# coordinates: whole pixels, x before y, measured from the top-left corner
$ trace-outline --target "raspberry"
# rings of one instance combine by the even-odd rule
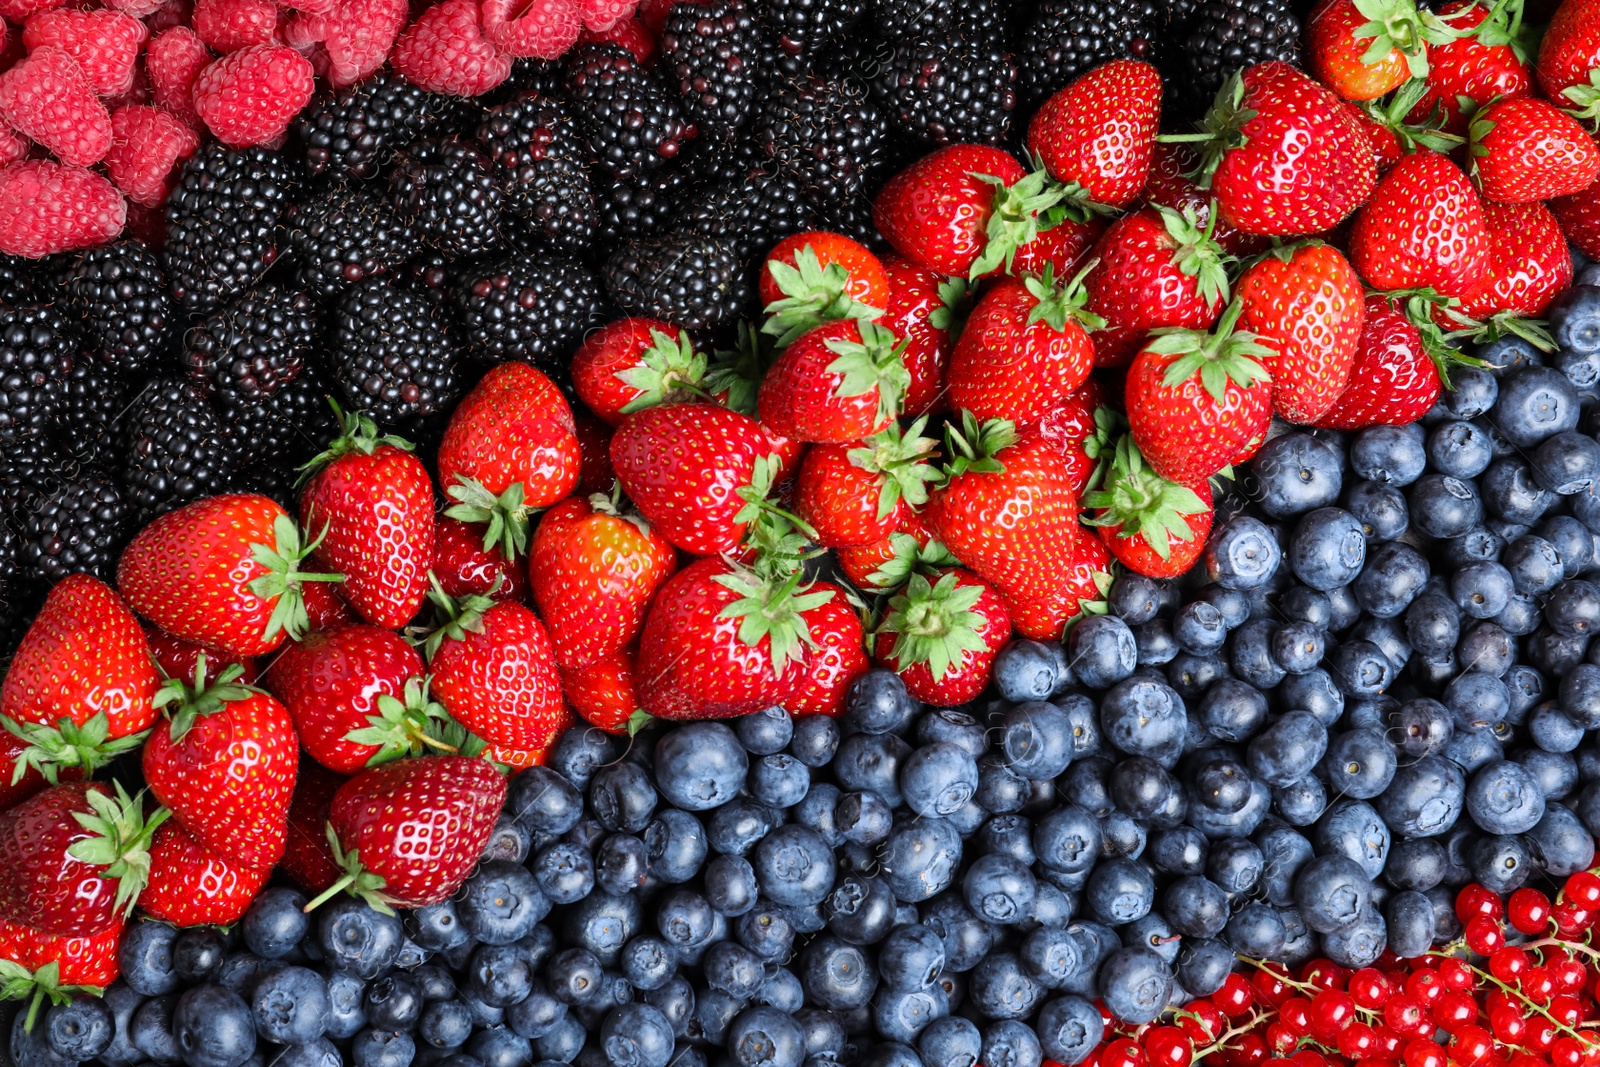
[[[14,23],[22,23],[35,13],[62,7],[65,0],[0,0],[0,17]]]
[[[511,71],[511,58],[496,51],[482,33],[478,0],[445,0],[426,11],[409,27],[396,44],[391,60],[394,69],[410,81],[428,91],[460,96],[476,96],[489,91],[506,80]]]
[[[96,93],[104,97],[120,96],[133,88],[138,56],[149,32],[144,24],[131,16],[108,10],[81,11],[61,9],[36,14],[27,20],[22,39],[29,53],[45,45],[60,48],[76,59]]]
[[[226,54],[256,45],[273,43],[277,27],[278,9],[273,0],[196,0],[192,16],[192,27],[201,40],[215,52]]]
[[[44,160],[22,161],[0,169],[0,253],[37,258],[63,251],[92,247],[110,241],[121,232],[126,218],[126,204],[109,180],[85,168]]]
[[[285,29],[285,42],[310,56],[319,73],[323,74],[335,88],[341,88],[363,80],[382,66],[406,22],[408,7],[406,0],[348,0],[324,14],[301,11]]]
[[[580,0],[582,25],[587,29],[598,32],[607,30],[619,22],[632,16],[638,6],[639,0]]]
[[[234,147],[266,144],[283,135],[296,114],[309,101],[314,89],[315,76],[311,63],[293,48],[279,45],[258,45],[236,52],[215,61],[198,75],[193,87],[194,107],[208,128],[222,142]]]
[[[129,199],[139,204],[154,207],[163,203],[170,188],[173,171],[199,147],[199,137],[186,123],[163,109],[149,106],[127,106],[112,114],[113,144],[104,161],[110,177]]]
[[[110,5],[142,19],[153,36],[174,27],[179,26],[189,27],[192,16],[192,0],[164,0],[142,17],[133,11],[126,10],[126,3],[152,4],[155,0],[125,0],[124,5],[120,7],[116,4]]]
[[[656,50],[656,34],[652,33],[646,23],[638,17],[622,19],[603,31],[584,30],[580,35],[577,43],[606,42],[616,44],[628,50],[639,65],[647,65]]]
[[[574,44],[582,28],[581,0],[483,0],[482,21],[485,35],[498,50],[511,56],[550,59],[558,58]]]
[[[0,129],[0,167],[26,158],[32,145],[30,140],[16,131]]]
[[[338,0],[294,0],[281,5],[305,14],[326,14],[342,6]]]
[[[193,85],[200,72],[212,62],[213,56],[194,31],[186,27],[174,27],[155,36],[146,47],[145,66],[151,82],[155,103],[194,123],[199,123],[193,103]]]
[[[111,143],[110,115],[76,60],[63,49],[45,46],[38,49],[0,76],[0,115],[14,129],[32,138],[66,163],[87,166],[103,158]]]

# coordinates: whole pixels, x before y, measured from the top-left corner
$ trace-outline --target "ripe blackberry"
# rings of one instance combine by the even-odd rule
[[[281,235],[279,225],[297,175],[285,155],[260,148],[229,149],[217,142],[206,145],[186,162],[166,205],[168,228],[163,254],[174,297],[182,307],[195,312],[209,311],[253,284],[277,259]]]
[[[116,369],[96,359],[79,356],[65,381],[62,400],[57,417],[57,437],[74,457],[85,462],[118,463],[126,454],[127,442],[124,432],[124,421],[130,397],[130,386]]]
[[[587,249],[594,233],[595,207],[589,180],[588,151],[567,108],[559,101],[528,92],[489,111],[476,130],[476,141],[492,160],[494,177],[501,191],[503,214],[526,221],[526,235],[536,245],[570,253],[580,253]]]
[[[485,362],[498,363],[508,360],[551,360],[568,357],[586,332],[603,321],[605,306],[604,291],[591,269],[575,260],[551,254],[531,258],[515,256],[465,269],[454,288],[453,299],[464,329],[467,353]]]
[[[55,490],[76,471],[77,464],[52,438],[34,437],[0,450],[0,520],[22,516]]]
[[[897,42],[964,36],[1003,39],[1007,5],[1004,0],[875,0],[872,23],[888,41]]]
[[[690,232],[677,232],[661,237],[624,241],[606,262],[602,273],[612,301],[627,314],[660,318],[691,330],[707,330],[736,320],[752,295],[734,244]]]
[[[236,454],[226,429],[212,409],[198,383],[179,377],[153,378],[128,414],[130,445],[123,474],[140,524],[194,500],[226,490]]]
[[[501,195],[488,157],[472,142],[453,135],[423,137],[397,152],[389,179],[390,201],[398,216],[426,246],[452,256],[472,255],[494,249],[500,244],[499,222]]]
[[[1165,12],[1157,0],[1042,0],[1031,22],[1023,31],[1017,56],[1020,92],[1025,106],[1031,108],[1091,68],[1118,58],[1156,59],[1162,41]]]
[[[763,70],[763,46],[757,21],[743,0],[720,0],[710,5],[681,2],[671,7],[658,44],[658,65],[669,85],[675,89],[686,119],[696,125],[702,138],[728,135],[745,124],[754,112],[758,87]]]
[[[809,68],[810,59],[831,42],[837,42],[851,26],[860,20],[866,9],[866,0],[765,0],[758,7],[763,27],[776,46],[777,60],[786,74],[801,74]]]
[[[753,126],[754,142],[764,157],[772,161],[780,172],[796,177],[813,201],[828,202],[850,197],[864,191],[869,175],[881,160],[887,125],[881,113],[870,102],[860,84],[852,80],[805,76],[789,81],[767,99]]]
[[[607,41],[580,45],[568,55],[565,88],[596,163],[618,176],[628,176],[659,167],[678,155],[685,140],[693,136],[694,129],[686,124],[675,101],[638,63],[627,49]]]
[[[241,417],[240,410],[258,405],[300,375],[319,335],[314,301],[308,296],[268,284],[248,292],[195,327],[186,338],[183,361],[191,377],[206,388],[224,417],[231,421]]]
[[[35,280],[38,275],[38,261],[10,255],[0,254],[0,302],[13,305],[33,302],[36,290]]]
[[[341,297],[336,308],[330,356],[335,385],[349,411],[365,411],[381,424],[391,425],[444,410],[455,399],[460,384],[456,371],[456,348],[446,332],[441,311],[426,298],[399,287],[380,276],[356,284]]]
[[[1287,0],[1208,0],[1197,4],[1182,33],[1178,94],[1192,104],[1191,110],[1204,111],[1229,76],[1239,69],[1272,59],[1298,64],[1301,25]]]
[[[749,262],[788,234],[810,228],[815,217],[796,178],[785,175],[772,175],[759,171],[752,174],[697,189],[682,200],[680,210],[674,221],[674,228],[693,232],[732,244],[741,261]]]
[[[1015,63],[999,44],[973,38],[954,38],[911,40],[888,47],[871,85],[890,122],[909,137],[939,145],[958,143],[1000,144],[1007,138],[1016,101],[1015,84],[1017,73]]]
[[[617,179],[597,186],[596,204],[598,217],[596,244],[600,248],[615,247],[617,242],[634,237],[654,237],[664,231],[675,214],[679,197],[691,185],[691,175],[676,166],[625,179]]]
[[[370,275],[387,273],[401,266],[420,247],[408,227],[402,224],[385,198],[372,188],[337,186],[292,206],[286,216],[287,238],[296,255],[295,285],[323,299],[332,297],[351,284]]]
[[[137,240],[125,240],[85,252],[63,280],[61,308],[76,321],[87,344],[98,354],[100,359],[127,376],[153,371],[167,353],[175,320],[167,276],[156,253]]]
[[[234,439],[240,478],[246,478],[275,470],[268,480],[293,485],[298,467],[321,451],[336,434],[336,427],[329,401],[329,389],[321,374],[309,365],[302,373],[274,394],[249,407],[238,409],[238,418],[228,427]]]
[[[375,176],[395,150],[418,137],[455,112],[457,105],[449,99],[426,91],[389,72],[380,72],[364,81],[315,98],[296,120],[296,130],[305,148],[306,170],[314,176],[369,178]]]
[[[8,447],[22,440],[46,434],[58,414],[66,379],[79,352],[79,339],[60,310],[46,306],[0,307],[0,447]]]
[[[74,573],[84,573],[110,581],[124,543],[132,532],[133,511],[124,491],[107,471],[98,467],[89,467],[45,498],[31,511],[21,529],[18,559],[27,578],[50,585]]]

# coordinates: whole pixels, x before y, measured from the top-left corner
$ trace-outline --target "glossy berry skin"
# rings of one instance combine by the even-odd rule
[[[1577,120],[1551,103],[1528,96],[1492,103],[1474,116],[1471,126],[1476,177],[1486,199],[1513,204],[1578,193],[1600,177],[1600,147]]]
[[[1236,298],[1244,304],[1239,327],[1257,335],[1258,342],[1275,352],[1261,360],[1271,374],[1274,411],[1293,423],[1312,423],[1331,408],[1348,383],[1364,320],[1364,295],[1360,279],[1342,255],[1329,245],[1308,245],[1293,250],[1285,260],[1276,255],[1265,256],[1243,274],[1235,287]]]
[[[330,886],[342,873],[335,863],[326,834],[327,814],[332,798],[347,778],[307,760],[300,768],[291,802],[284,854],[280,864],[281,869],[303,888],[317,894]]]
[[[633,687],[634,654],[626,649],[576,669],[559,671],[564,698],[584,721],[609,733],[626,734],[630,719],[639,708]]]
[[[862,342],[862,333],[855,318],[824,323],[805,332],[785,347],[762,381],[758,398],[760,421],[775,434],[797,441],[824,443],[843,443],[858,440],[884,429],[891,419],[884,417],[879,384],[853,395],[840,395],[847,382],[843,374],[829,368],[840,357],[831,345]]]
[[[982,643],[982,649],[966,649],[941,677],[936,678],[927,662],[903,664],[894,652],[899,639],[896,633],[879,630],[874,649],[874,662],[897,672],[909,693],[917,699],[939,707],[954,707],[976,697],[988,685],[995,656],[1009,637],[1011,630],[1010,620],[1000,594],[979,576],[968,571],[953,570],[956,587],[977,587],[981,592],[972,610],[978,621],[976,632]]]
[[[1095,367],[1118,367],[1130,362],[1151,329],[1171,327],[1206,329],[1213,324],[1221,310],[1222,299],[1206,300],[1199,292],[1196,278],[1180,270],[1175,253],[1178,247],[1156,210],[1146,209],[1126,215],[1110,225],[1092,253],[1099,263],[1089,271],[1084,283],[1089,295],[1087,309],[1105,319],[1106,325],[1092,334]]]
[[[1116,209],[1131,203],[1145,184],[1161,111],[1162,83],[1159,72],[1147,62],[1120,58],[1092,69],[1049,98],[1030,121],[1027,137],[1029,152],[1038,154],[1052,178],[1064,183],[1077,183],[1090,200]]]
[[[1176,386],[1168,387],[1162,382],[1168,367],[1180,357],[1142,349],[1134,359],[1128,371],[1125,394],[1130,430],[1150,467],[1166,479],[1188,486],[1206,480],[1245,453],[1251,444],[1263,441],[1272,416],[1273,382],[1261,377],[1242,387],[1229,377],[1220,402],[1203,386],[1199,369]]]
[[[1219,217],[1213,226],[1210,219],[1210,211],[1213,201],[1209,191],[1200,187],[1189,175],[1196,170],[1198,160],[1189,145],[1157,143],[1154,149],[1147,184],[1142,193],[1142,202],[1149,207],[1165,207],[1181,212],[1191,212],[1202,228],[1212,225],[1212,237],[1228,254],[1243,256],[1263,250],[1267,242],[1265,238],[1240,231],[1224,218]]]
[[[987,290],[969,316],[957,342],[946,373],[946,401],[952,409],[970,411],[981,420],[1003,417],[1021,426],[1033,426],[1058,407],[1082,385],[1093,365],[1095,349],[1081,323],[1069,315],[1061,330],[1044,320],[1029,321],[1039,301],[1020,279],[1004,277]]]
[[[910,383],[902,400],[903,415],[918,416],[942,404],[941,389],[953,346],[949,324],[934,325],[934,313],[946,307],[939,288],[946,278],[897,255],[888,255],[881,261],[888,288],[888,297],[884,315],[878,321],[905,345],[902,358],[910,376]]]
[[[1425,149],[1401,159],[1385,176],[1357,217],[1349,238],[1350,262],[1368,284],[1379,289],[1432,288],[1442,295],[1460,297],[1487,276],[1491,265],[1490,240],[1480,200],[1466,175],[1447,158]]]
[[[998,148],[974,145],[951,145],[923,157],[885,183],[873,204],[873,218],[878,230],[901,255],[919,267],[945,275],[966,277],[984,249],[996,188],[972,175],[986,175],[1009,187],[1027,173],[1013,157]]]
[[[85,797],[91,791],[110,797],[110,789],[99,783],[72,783],[52,787],[0,815],[0,854],[5,864],[0,877],[0,920],[24,924],[56,937],[90,937],[104,932],[120,921],[114,905],[119,880],[102,876],[107,867],[77,859],[68,852],[75,843],[94,836],[74,819],[75,814],[93,815],[94,811]]]
[[[118,917],[108,928],[94,935],[79,937],[58,937],[29,926],[0,919],[0,959],[12,961],[32,972],[50,963],[58,964],[58,982],[64,986],[108,986],[119,976],[118,949],[124,930],[123,922]]]
[[[844,712],[846,694],[851,684],[869,669],[870,663],[864,650],[864,636],[861,621],[840,588],[820,581],[816,588],[833,590],[834,596],[830,600],[806,613],[806,620],[817,646],[809,650],[804,671],[783,705],[792,716],[813,715],[838,716]]]
[[[1092,380],[1039,423],[1039,432],[1053,445],[1066,461],[1069,477],[1076,492],[1081,492],[1093,474],[1096,464],[1086,451],[1087,442],[1100,432],[1096,422],[1096,413],[1099,393]]]
[[[1375,62],[1365,62],[1365,55],[1373,43],[1368,39],[1355,34],[1369,21],[1352,0],[1320,0],[1310,15],[1307,46],[1309,65],[1312,74],[1344,99],[1357,101],[1375,99],[1397,88],[1411,77],[1406,56],[1398,49],[1392,48]]]
[[[1557,295],[1572,285],[1572,262],[1563,234],[1552,212],[1539,202],[1504,204],[1484,201],[1483,212],[1491,243],[1491,269],[1482,281],[1463,295],[1457,308],[1435,310],[1435,318],[1448,328],[1458,328],[1460,323],[1449,318],[1450,310],[1480,323],[1502,312],[1529,318],[1541,317]]]
[[[484,547],[484,527],[448,517],[441,517],[436,528],[432,573],[439,579],[442,590],[455,600],[471,595],[483,596],[496,601],[528,601],[530,594],[525,568],[518,562],[507,558],[498,543]]]
[[[1194,535],[1188,540],[1168,539],[1168,556],[1164,558],[1152,548],[1146,535],[1141,532],[1124,537],[1120,525],[1097,526],[1096,530],[1114,557],[1126,567],[1149,577],[1175,577],[1189,569],[1204,549],[1213,519],[1211,487],[1207,481],[1187,487],[1195,492],[1205,506],[1202,512],[1182,515]]]
[[[1316,421],[1316,425],[1339,429],[1356,429],[1377,425],[1409,425],[1432,407],[1442,388],[1437,367],[1425,352],[1419,329],[1385,297],[1374,295],[1366,298],[1365,316],[1348,384],[1334,406]]]
[[[1597,6],[1594,0],[1577,0],[1559,5],[1542,39],[1536,65],[1537,76],[1546,96],[1553,100],[1560,99],[1569,87],[1588,85],[1590,72],[1600,60],[1600,35],[1594,20]]]
[[[448,492],[464,478],[476,480],[497,497],[515,482],[523,485],[523,503],[529,507],[546,507],[567,496],[578,482],[582,455],[569,405],[554,383],[540,371],[526,363],[510,362],[495,366],[456,407],[440,443],[437,458],[440,483]]]
[[[575,391],[591,411],[611,426],[619,425],[625,417],[624,409],[642,396],[642,390],[622,380],[620,376],[644,364],[640,358],[653,344],[655,331],[672,338],[677,335],[676,327],[662,320],[640,317],[623,317],[607,324],[586,336],[572,357],[571,372]]]
[[[1467,116],[1462,113],[1462,98],[1479,108],[1497,99],[1512,99],[1530,95],[1533,89],[1533,74],[1509,44],[1485,44],[1478,35],[1464,35],[1446,43],[1429,45],[1427,55],[1426,91],[1408,117],[1409,121],[1420,122],[1438,107],[1443,117],[1443,130],[1461,136],[1467,132]],[[1491,7],[1466,0],[1450,0],[1437,8],[1440,18],[1448,18],[1452,26],[1460,30],[1474,29],[1490,18]]]
[[[795,512],[816,531],[818,543],[829,548],[854,547],[872,544],[889,536],[900,522],[907,505],[899,499],[887,515],[879,515],[880,491],[884,481],[883,475],[856,465],[848,457],[857,444],[817,444],[805,452],[796,481]]]
[[[1041,598],[1021,601],[1005,597],[1006,607],[1017,633],[1036,641],[1061,641],[1068,623],[1084,614],[1089,607],[1105,601],[1105,590],[1111,579],[1111,557],[1103,542],[1090,529],[1079,527],[1070,562],[1064,570],[1065,580],[1059,589]]]
[[[445,636],[430,662],[433,695],[464,727],[490,743],[533,752],[542,751],[568,722],[561,701],[560,685],[548,632],[534,612],[516,603],[499,603],[483,612],[479,630],[465,630],[461,637]]]
[[[151,868],[148,884],[140,894],[139,906],[149,915],[180,927],[203,925],[232,925],[240,920],[267,881],[271,868],[242,866],[200,845],[181,824],[170,820],[157,830],[151,849]]]
[[[881,262],[864,245],[841,234],[824,231],[806,231],[785,236],[765,254],[758,282],[758,291],[763,308],[781,299],[785,296],[767,265],[774,261],[794,266],[799,252],[809,247],[822,267],[836,264],[844,269],[849,278],[843,294],[869,308],[885,309],[888,303],[890,287]]]

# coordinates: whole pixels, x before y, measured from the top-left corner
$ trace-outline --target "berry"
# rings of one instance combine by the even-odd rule
[[[620,178],[658,168],[678,155],[689,132],[674,101],[637,63],[632,55],[618,45],[599,43],[581,45],[567,56],[565,82],[566,93],[596,162]]]
[[[149,32],[141,21],[120,12],[101,10],[80,11],[60,9],[38,13],[28,18],[23,30],[23,42],[30,53],[41,48],[59,48],[75,58],[94,91],[101,97],[119,97],[133,89],[139,54]]]
[[[187,310],[202,312],[212,310],[256,281],[276,261],[279,250],[279,223],[297,174],[282,155],[259,148],[231,149],[214,143],[206,146],[186,162],[166,207],[168,225],[164,255],[175,298]]]
[[[85,168],[42,160],[25,160],[0,168],[0,253],[34,259],[55,253],[97,246],[115,238],[122,231],[127,215],[126,205],[112,183]]]
[[[111,116],[113,141],[104,161],[108,173],[121,191],[133,202],[149,207],[158,207],[165,202],[174,180],[174,171],[199,148],[199,138],[191,128],[171,113],[159,108],[144,106],[130,106],[117,109]]]
[[[447,0],[429,8],[403,33],[395,44],[392,56],[394,69],[413,84],[432,92],[461,96],[477,96],[489,91],[509,78],[512,67],[511,57],[499,53],[484,33],[494,25],[480,19],[480,0]],[[484,4],[486,16],[493,8],[493,4]]]
[[[531,259],[520,257],[487,263],[461,273],[452,296],[464,328],[465,350],[480,361],[499,362],[511,359],[552,362],[565,360],[585,333],[602,321],[601,289],[591,271],[579,262],[559,256],[547,255]]]
[[[103,159],[112,144],[110,115],[74,56],[64,49],[46,45],[38,48],[0,76],[0,116],[14,129],[49,149],[64,163],[85,167]]]
[[[337,91],[319,96],[296,117],[296,130],[306,149],[306,168],[309,174],[336,177],[373,178],[394,152],[442,120],[451,108],[447,100],[385,72]]]
[[[372,188],[337,186],[291,206],[285,218],[287,239],[296,256],[296,280],[299,286],[317,296],[328,298],[338,295],[354,283],[398,270],[419,247],[409,228],[401,224],[387,200]]]
[[[198,74],[192,88],[194,108],[207,127],[223,144],[238,147],[266,144],[280,138],[314,92],[314,73],[310,61],[292,48],[263,43],[221,57]]]
[[[329,356],[334,380],[349,410],[367,413],[381,424],[391,425],[442,412],[460,389],[455,371],[456,351],[446,335],[438,310],[422,298],[400,288],[382,276],[363,280],[347,290],[334,309]]]
[[[491,250],[499,244],[500,189],[495,182],[489,158],[470,141],[454,136],[420,138],[397,152],[389,179],[390,199],[397,215],[425,245],[453,257]]]
[[[523,221],[528,239],[569,255],[581,252],[590,245],[596,220],[594,200],[590,188],[588,154],[567,108],[558,101],[529,92],[491,110],[477,128],[476,141],[491,160],[504,214]]]

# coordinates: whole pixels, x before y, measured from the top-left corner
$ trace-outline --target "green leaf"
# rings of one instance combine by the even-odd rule
[[[1009,186],[993,175],[970,173],[969,177],[993,186],[995,190],[987,225],[985,246],[969,271],[968,279],[976,279],[1003,267],[1007,273],[1011,271],[1016,251],[1034,239],[1040,230],[1049,227],[1043,225],[1045,212],[1061,203],[1068,194],[1067,188],[1056,182],[1041,168],[1037,168]]]
[[[774,336],[778,347],[785,347],[802,334],[822,323],[847,318],[870,320],[880,317],[884,310],[860,303],[848,294],[851,278],[843,266],[837,263],[822,265],[811,245],[807,244],[796,253],[794,266],[774,258],[766,261],[766,267],[783,296],[765,308],[768,319],[761,332]]]
[[[270,546],[256,543],[250,545],[251,558],[267,572],[248,582],[249,590],[262,601],[273,601],[273,607],[262,638],[269,640],[281,632],[296,641],[309,629],[309,619],[303,601],[301,587],[307,581],[343,582],[344,575],[300,570],[300,565],[315,549],[327,532],[327,525],[311,544],[303,544],[299,530],[287,514],[275,517],[273,526],[274,544]]]
[[[393,905],[399,902],[393,897],[383,892],[387,880],[364,868],[357,849],[345,850],[331,821],[326,826],[326,836],[330,845],[335,865],[343,872],[328,888],[305,905],[303,909],[307,914],[340,893],[348,893],[365,901],[369,906],[383,914],[392,916],[396,914]]]
[[[661,405],[680,396],[705,396],[703,387],[707,369],[707,357],[696,352],[687,332],[681,331],[676,339],[652,327],[651,332],[652,344],[640,353],[635,365],[616,372],[614,376],[624,384],[639,391],[639,395],[621,408],[623,414]]]
[[[367,726],[351,729],[344,738],[354,744],[370,746],[377,750],[366,761],[366,766],[373,767],[406,756],[419,757],[429,750],[456,751],[456,747],[438,740],[433,732],[436,722],[450,718],[445,708],[428,695],[429,678],[412,676],[404,684],[401,698],[382,693],[376,698],[377,713],[367,716]]]
[[[53,784],[57,784],[61,768],[80,768],[87,777],[119,755],[139,748],[150,733],[149,729],[116,738],[109,738],[110,724],[105,712],[98,712],[79,727],[68,718],[61,718],[54,727],[31,723],[18,723],[6,716],[0,716],[0,727],[27,744],[14,757],[12,785],[19,783],[31,769]]]
[[[1562,94],[1568,113],[1586,125],[1592,133],[1600,133],[1600,66],[1590,71],[1588,84],[1574,85],[1563,90]]]
[[[484,526],[483,547],[486,552],[498,551],[508,560],[514,560],[527,551],[531,516],[538,510],[525,503],[525,488],[520,481],[511,483],[497,496],[480,481],[458,474],[457,484],[448,488],[447,495],[458,503],[445,510],[445,514],[462,522]]]
[[[296,485],[302,485],[316,473],[341,457],[347,455],[372,455],[380,446],[389,446],[405,451],[414,451],[415,445],[408,440],[395,436],[381,434],[372,418],[362,412],[345,413],[335,399],[329,397],[328,402],[340,427],[340,435],[333,439],[325,450],[298,468],[300,475]]]
[[[484,628],[483,615],[494,606],[495,601],[487,596],[470,595],[457,600],[445,593],[436,575],[429,571],[430,589],[427,597],[434,609],[433,626],[423,629],[413,629],[410,635],[413,643],[422,645],[425,659],[431,662],[446,639],[465,641],[468,634],[481,634]],[[490,593],[498,593],[503,579],[498,577]]]
[[[913,574],[902,591],[891,599],[888,612],[877,630],[877,635],[895,634],[893,657],[898,672],[918,664],[926,664],[935,682],[939,682],[971,652],[982,652],[987,646],[978,632],[988,621],[975,608],[985,591],[980,584],[959,585],[959,574],[953,571],[941,575],[932,584],[923,574]]]
[[[754,417],[757,413],[759,387],[767,371],[775,360],[777,353],[772,341],[749,323],[741,322],[736,332],[736,344],[733,350],[717,350],[705,380],[705,389],[711,396],[723,396],[729,409]]]
[[[924,415],[903,431],[893,423],[886,430],[863,441],[863,447],[850,450],[846,455],[852,465],[867,472],[881,475],[877,515],[880,520],[887,519],[900,499],[913,506],[920,506],[928,500],[927,484],[938,480],[942,475],[927,461],[938,444],[936,440],[921,435],[929,419]]]
[[[728,573],[713,576],[712,580],[736,595],[737,599],[725,606],[719,613],[720,618],[740,620],[738,635],[741,642],[752,648],[758,647],[763,639],[767,640],[774,674],[781,679],[790,663],[803,664],[806,647],[817,646],[803,615],[833,598],[832,590],[809,591],[813,586],[801,587],[801,576],[798,570],[780,581],[766,577],[749,568],[730,563]]]
[[[143,809],[143,793],[131,798],[120,782],[112,782],[114,793],[91,790],[83,795],[92,812],[73,811],[73,818],[90,836],[79,839],[68,847],[67,854],[82,862],[100,867],[99,877],[118,882],[112,906],[126,917],[131,913],[136,899],[147,883],[151,866],[150,845],[156,831],[172,814],[162,806],[146,818]]]
[[[1163,560],[1169,558],[1171,543],[1193,540],[1195,533],[1186,517],[1207,513],[1210,509],[1193,489],[1165,480],[1147,467],[1130,435],[1124,435],[1118,442],[1115,455],[1103,487],[1085,495],[1082,503],[1098,513],[1084,522],[1091,525],[1119,527],[1118,536],[1126,538],[1142,535],[1151,549]]]

